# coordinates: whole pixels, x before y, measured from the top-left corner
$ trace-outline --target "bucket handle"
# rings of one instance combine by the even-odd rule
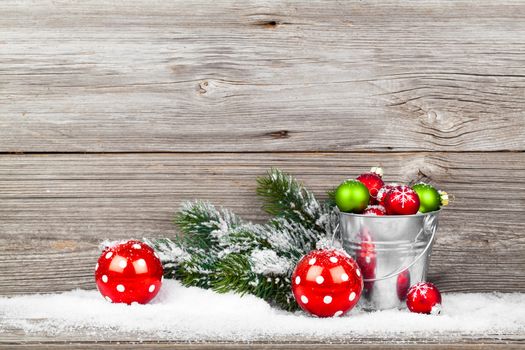
[[[407,266],[399,269],[382,277],[378,278],[368,279],[363,279],[364,282],[374,282],[384,280],[393,277],[410,268],[415,264],[425,255],[432,245],[434,241],[436,232],[437,230],[433,229],[435,230],[432,230],[432,236],[428,242],[426,246],[422,252]]]

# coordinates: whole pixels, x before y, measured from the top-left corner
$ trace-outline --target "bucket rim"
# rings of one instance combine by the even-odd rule
[[[352,213],[344,212],[340,211],[339,208],[336,207],[337,212],[341,215],[343,216],[362,217],[369,219],[395,219],[404,218],[423,217],[433,215],[437,215],[441,212],[441,208],[437,210],[425,213],[419,213],[408,215],[369,215]]]

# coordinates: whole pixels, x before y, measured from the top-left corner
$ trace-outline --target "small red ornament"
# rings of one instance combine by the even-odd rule
[[[344,252],[332,249],[325,249],[312,251],[303,257],[298,263],[292,276],[292,291],[297,302],[302,309],[307,312],[320,317],[336,317],[344,314],[355,306],[359,299],[363,288],[363,281],[360,270],[356,262]]]
[[[362,229],[359,235],[360,239],[360,244],[359,248],[356,253],[356,261],[361,271],[364,282],[364,288],[363,292],[365,296],[369,296],[372,292],[374,285],[374,279],[376,278],[377,256],[375,244],[372,241],[371,235],[366,227]]]
[[[402,301],[406,299],[407,295],[410,285],[410,279],[411,279],[409,270],[405,270],[399,274],[397,278],[396,288],[398,297],[400,301]]]
[[[365,210],[363,213],[363,215],[375,216],[381,216],[385,215],[385,208],[382,206],[378,205],[374,205],[370,206],[370,204]]]
[[[435,285],[429,282],[420,282],[411,287],[408,291],[406,303],[410,311],[416,313],[420,313],[431,314],[436,315],[441,313],[441,295],[439,291]]]
[[[385,185],[382,179],[383,171],[380,167],[373,167],[370,172],[361,174],[356,179],[364,184],[368,188],[370,196],[370,204],[377,204],[377,197],[378,191]]]
[[[386,196],[387,193],[399,185],[395,184],[386,184],[379,190],[376,197],[378,204],[384,207],[384,200]]]
[[[121,243],[106,247],[99,258],[95,271],[95,278],[98,289],[105,299],[114,303],[125,303],[129,304],[134,303],[146,304],[154,298],[160,290],[163,272],[163,268],[161,262],[152,248],[140,241],[136,240],[131,240],[124,243]]]
[[[384,202],[387,215],[412,215],[417,213],[419,209],[420,203],[419,197],[416,192],[409,187],[402,185],[403,186],[398,186],[388,192],[385,197]]]

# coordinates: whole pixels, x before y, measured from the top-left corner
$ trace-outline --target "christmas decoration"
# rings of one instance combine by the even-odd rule
[[[363,213],[365,215],[377,216],[381,216],[385,215],[385,208],[382,206],[378,205],[374,205],[370,206],[370,204],[365,210]]]
[[[343,212],[362,213],[367,206],[368,205],[370,196],[368,188],[361,182],[357,180],[348,180],[339,185],[340,186],[336,189],[335,196],[335,202],[339,209]]]
[[[376,278],[377,255],[375,247],[369,232],[367,228],[364,228],[360,233],[360,241],[359,248],[356,255],[356,261],[361,270],[362,276],[364,280],[364,288],[363,292],[365,296],[372,292],[372,289],[375,283],[372,280]]]
[[[163,271],[162,264],[155,254],[154,250],[146,244],[140,241],[135,240],[131,240],[126,242],[108,246],[103,251],[96,266],[95,273],[95,278],[98,289],[105,299],[111,302],[118,303],[125,303],[130,304],[135,302],[142,304],[147,303],[155,297],[160,290]]]
[[[448,196],[446,192],[442,191],[440,192],[432,186],[428,184],[423,183],[419,183],[411,187],[418,195],[420,202],[419,212],[424,213],[434,211],[439,209],[443,205],[448,205]],[[441,200],[443,196],[445,199]]]
[[[409,187],[402,185],[403,186],[398,186],[391,190],[387,193],[384,199],[385,207],[387,215],[410,215],[418,213],[420,203],[419,198],[416,192]]]
[[[327,201],[320,201],[298,181],[277,169],[271,169],[267,175],[258,179],[257,194],[262,198],[264,210],[272,216],[266,223],[256,224],[244,221],[229,210],[218,208],[206,202],[198,201],[185,203],[175,217],[175,222],[181,234],[175,237],[147,240],[157,251],[163,263],[165,277],[177,278],[185,286],[196,286],[221,293],[232,292],[255,295],[280,308],[291,311],[297,310],[299,307],[294,298],[291,287],[293,270],[300,258],[312,250],[324,248],[340,248],[341,244],[336,237],[336,231],[339,226],[339,211],[336,205],[336,190],[329,191]],[[361,243],[361,250],[356,258],[364,278],[375,278],[376,262],[375,246],[365,232]],[[356,180],[349,180],[351,189],[360,196],[361,213],[368,205],[370,195],[367,186]],[[373,282],[369,282],[369,290],[373,286]],[[381,191],[392,184],[384,186]]]
[[[356,179],[364,184],[368,188],[370,197],[370,204],[377,204],[377,197],[378,191],[385,185],[382,179],[383,171],[380,167],[373,167],[370,172],[362,174],[356,178]]]
[[[435,285],[429,282],[420,282],[411,287],[408,291],[406,303],[410,311],[416,313],[434,314],[435,315],[441,313],[441,295],[439,291]]]
[[[331,249],[311,251],[299,261],[292,276],[292,288],[295,299],[302,309],[310,313],[320,317],[325,317],[340,316],[353,308],[358,301],[363,288],[363,282],[360,270],[356,262],[345,253]]]
[[[410,274],[409,270],[405,270],[399,274],[397,278],[396,285],[396,289],[399,300],[405,300],[409,289],[410,287]]]
[[[398,184],[386,184],[380,189],[379,190],[376,196],[376,200],[378,205],[385,206],[384,201],[385,198],[387,193],[391,190],[398,186]]]
[[[253,294],[280,308],[291,311],[299,309],[291,290],[291,277],[293,269],[301,257],[320,246],[330,246],[339,221],[337,211],[331,201],[321,202],[292,177],[276,169],[272,169],[267,175],[258,179],[257,193],[264,201],[263,208],[274,217],[264,224],[255,224],[244,221],[229,210],[219,209],[208,203],[199,201],[186,203],[176,216],[174,221],[183,235],[171,239],[167,238],[149,241],[159,254],[164,265],[165,276],[177,278],[186,286],[196,286],[224,293],[233,291],[242,294]],[[333,246],[339,246],[338,242],[333,242]]]
[[[449,204],[449,197],[448,193],[442,190],[438,190],[439,196],[440,194],[441,204],[443,206],[448,206]]]

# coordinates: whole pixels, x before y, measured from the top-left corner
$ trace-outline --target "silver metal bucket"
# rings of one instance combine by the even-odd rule
[[[425,279],[437,228],[439,210],[429,213],[412,215],[390,216],[371,216],[340,212],[340,233],[343,247],[357,262],[360,267],[364,280],[364,288],[360,303],[367,310],[379,310],[400,307],[405,301],[407,292],[410,286]]]

